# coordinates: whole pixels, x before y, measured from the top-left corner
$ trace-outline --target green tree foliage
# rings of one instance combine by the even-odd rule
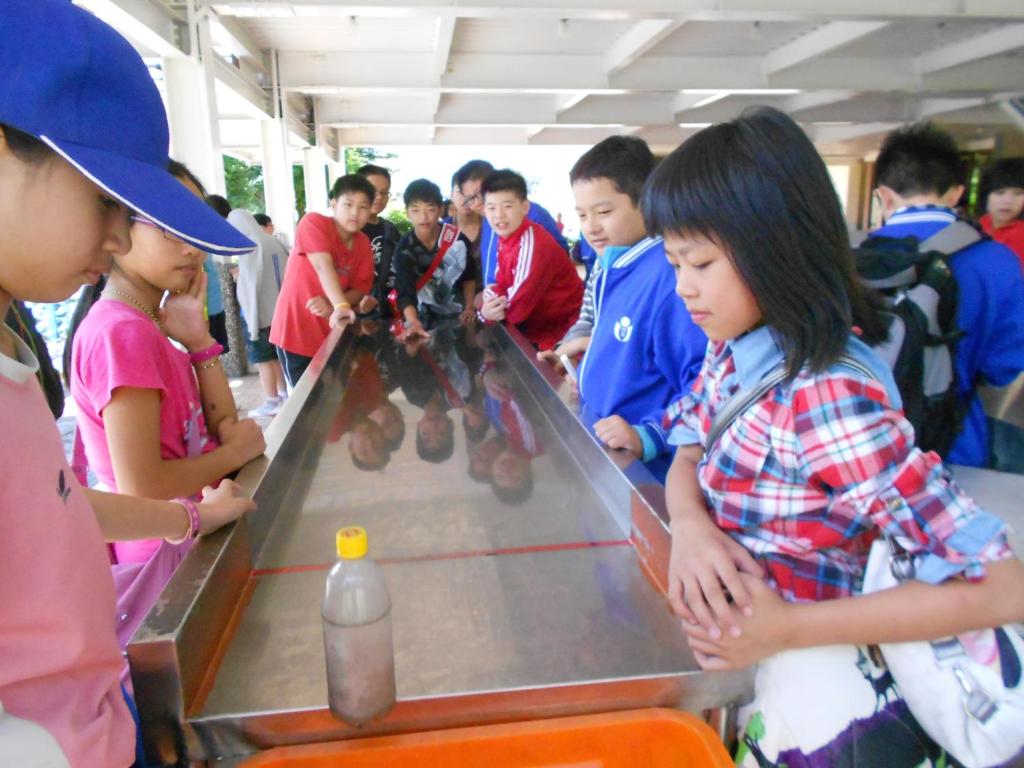
[[[258,165],[251,165],[229,156],[224,156],[224,166],[228,201],[233,208],[243,208],[252,212],[266,212],[266,207],[262,167]],[[302,165],[292,165],[293,184],[295,196],[297,217],[301,218],[306,212],[304,173]]]
[[[408,217],[404,208],[396,208],[384,213],[384,217],[396,225],[400,232],[404,235],[412,229],[412,225]]]
[[[299,165],[292,165],[293,175],[293,183],[296,205],[297,219],[301,219],[304,215],[306,211],[304,172],[303,166]]]
[[[227,193],[226,197],[233,208],[242,208],[255,212],[265,211],[265,199],[262,168],[256,165],[250,165],[240,160],[225,155],[223,159]]]
[[[344,156],[346,173],[354,173],[362,166],[370,163],[383,165],[394,171],[385,161],[396,156],[391,153],[382,152],[372,147],[362,147],[346,146],[344,149]]]

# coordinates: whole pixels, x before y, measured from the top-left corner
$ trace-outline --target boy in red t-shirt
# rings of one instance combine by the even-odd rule
[[[287,265],[271,326],[270,342],[277,346],[288,384],[293,388],[332,328],[339,323],[356,319],[353,309],[373,287],[374,265],[371,242],[361,231],[367,222],[376,191],[366,178],[353,174],[340,177],[332,188],[333,216],[307,213],[299,223],[292,252]]]
[[[525,180],[511,169],[497,170],[487,176],[482,185],[485,203],[485,214],[492,229],[499,237],[497,281],[485,289],[481,313],[485,320],[494,322],[505,321],[516,326],[535,345],[543,350],[552,348],[577,319],[582,301],[584,286],[567,254],[544,228],[526,218],[530,207]]]

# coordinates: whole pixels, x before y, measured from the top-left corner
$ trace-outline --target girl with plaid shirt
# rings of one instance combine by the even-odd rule
[[[671,441],[679,446],[665,485],[672,536],[668,595],[699,665],[712,671],[758,664],[754,701],[741,712],[742,737],[737,762],[743,765],[831,766],[840,765],[956,765],[918,726],[888,674],[872,657],[869,644],[934,639],[1024,619],[1024,568],[1008,547],[1003,523],[962,494],[936,456],[917,450],[888,366],[868,347],[888,335],[881,304],[856,279],[842,212],[824,164],[803,131],[783,113],[762,107],[696,134],[660,164],[648,182],[643,206],[649,232],[664,236],[666,255],[676,271],[676,291],[711,342],[693,391],[669,407],[665,418]],[[859,595],[868,549],[881,530],[911,541],[923,557],[914,582],[875,594]],[[705,445],[713,418],[732,397],[781,365],[788,376],[737,417],[713,446]],[[815,654],[839,646],[849,663],[821,665]],[[873,373],[871,379],[837,362],[844,352]]]

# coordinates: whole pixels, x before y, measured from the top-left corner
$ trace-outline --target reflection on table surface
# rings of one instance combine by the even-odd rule
[[[594,486],[594,469],[573,451],[591,438],[578,423],[553,420],[550,409],[566,407],[553,395],[544,401],[533,366],[499,329],[468,329],[452,325],[433,328],[430,340],[403,345],[385,329],[364,326],[340,373],[344,394],[317,420],[326,433],[318,460],[296,468],[292,482],[309,487],[305,496],[277,514],[248,583],[245,608],[199,716],[207,721],[271,712],[323,711],[326,701],[319,607],[327,567],[334,561],[334,532],[343,525],[363,525],[368,531],[371,555],[381,562],[392,593],[399,704],[389,718],[403,724],[417,701],[438,699],[438,713],[461,697],[559,690],[564,712],[572,711],[574,685],[590,691],[589,711],[617,708],[622,702],[605,701],[588,686],[618,681],[663,681],[639,696],[639,705],[682,703],[685,689],[706,707],[741,698],[750,686],[748,673],[708,677],[698,669],[662,594],[651,584],[629,540],[629,486],[610,462],[602,469],[626,490],[612,501]]]
[[[257,564],[258,569],[322,563],[333,560],[334,532],[343,525],[362,525],[367,529],[373,557],[387,559],[625,538],[581,473],[569,450],[491,341],[488,328],[478,332],[457,326],[434,327],[429,341],[403,345],[385,331],[361,336],[349,361],[348,383],[337,411],[323,416],[330,421],[321,458],[310,479],[310,488],[301,509],[281,510]]]

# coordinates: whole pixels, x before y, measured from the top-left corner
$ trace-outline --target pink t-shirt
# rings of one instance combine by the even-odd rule
[[[64,456],[61,440],[34,374],[37,363],[25,345],[17,341],[19,362],[0,354],[0,407],[4,427],[0,447],[0,701],[9,714],[38,724],[54,736],[72,766],[124,768],[134,762],[135,729],[120,687],[119,676],[123,663],[114,632],[115,598],[109,563],[97,521]]]
[[[71,392],[79,412],[78,424],[88,463],[100,481],[111,490],[117,490],[102,415],[116,387],[129,387],[158,390],[161,394],[160,423],[160,448],[162,459],[171,460],[194,457],[218,447],[216,441],[207,432],[198,386],[188,354],[175,347],[155,323],[140,310],[118,301],[102,300],[93,306],[75,334],[70,374]],[[114,543],[119,563],[144,562],[157,550],[160,539]]]

